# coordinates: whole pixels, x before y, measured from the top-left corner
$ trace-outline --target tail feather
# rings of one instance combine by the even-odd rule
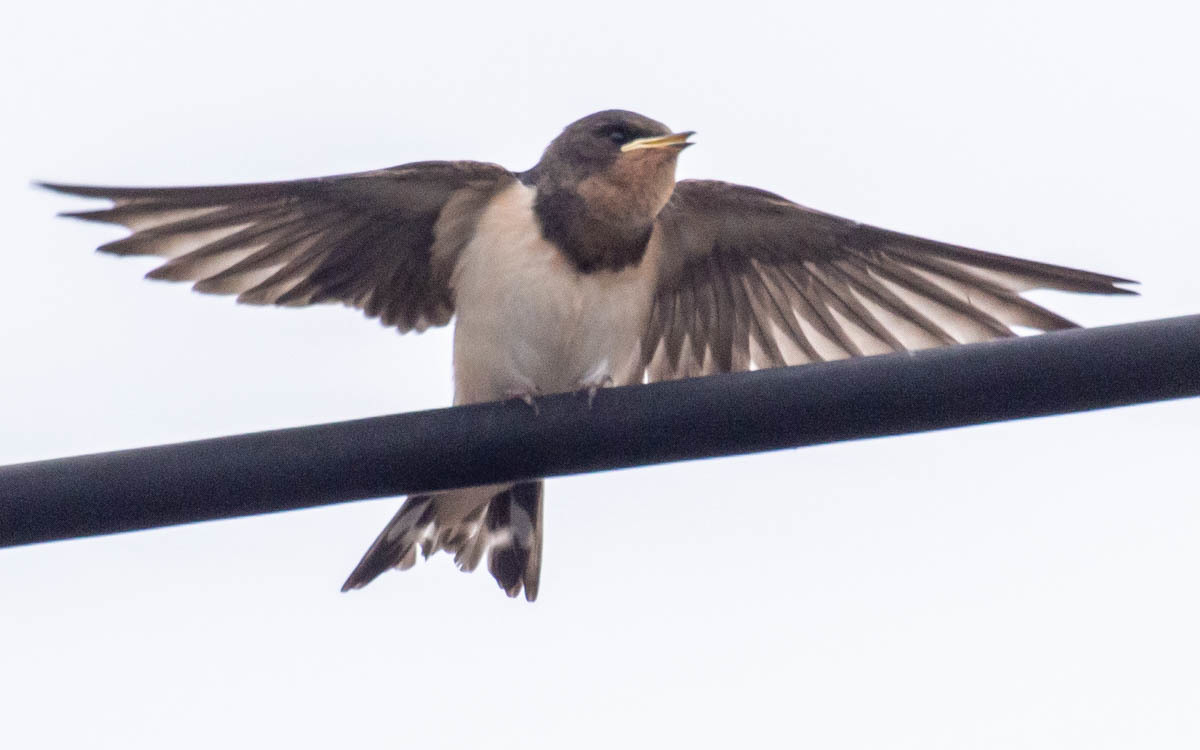
[[[513,485],[504,492],[495,496],[489,504],[486,516],[487,534],[492,537],[489,553],[489,571],[510,597],[516,597],[524,586],[527,601],[536,600],[539,581],[541,552],[541,514],[542,482],[527,482]]]
[[[473,571],[486,555],[490,572],[507,595],[514,598],[524,590],[527,601],[535,601],[538,592],[542,544],[542,481],[495,485],[409,497],[376,539],[344,584],[341,591],[361,588],[390,568],[408,569],[414,565],[418,548],[425,559],[442,549],[451,554],[458,567],[465,571]]]

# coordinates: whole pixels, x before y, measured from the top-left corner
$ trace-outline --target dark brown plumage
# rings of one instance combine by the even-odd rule
[[[156,255],[165,259],[150,278],[193,282],[197,292],[237,295],[238,302],[299,306],[333,301],[354,307],[404,332],[448,323],[456,314],[455,353],[456,403],[618,384],[784,365],[1012,336],[1014,326],[1045,330],[1072,327],[1072,322],[1019,296],[1037,288],[1101,294],[1129,294],[1118,277],[993,254],[880,229],[815,211],[759,189],[706,180],[674,181],[675,162],[690,137],[635,113],[612,110],[589,115],[564,129],[532,169],[518,174],[492,163],[423,162],[363,173],[288,182],[192,188],[111,188],[45,184],[55,191],[113,201],[113,207],[67,215],[126,226],[132,235],[99,248],[116,255]],[[361,587],[387,568],[411,566],[417,552],[449,551],[463,569],[473,569],[487,554],[490,570],[507,594],[536,598],[541,560],[541,481],[411,496],[365,555],[344,588]]]
[[[122,225],[134,231],[129,237],[102,245],[99,251],[119,255],[155,255],[169,259],[146,277],[174,281],[193,281],[196,292],[237,295],[238,303],[296,306],[340,301],[405,332],[448,323],[454,311],[447,284],[454,256],[470,235],[458,217],[474,215],[491,194],[516,176],[498,165],[469,162],[423,162],[370,172],[287,182],[190,188],[116,188],[42,184],[46,188],[70,194],[112,200],[113,208],[63,214],[70,217]]]
[[[663,149],[641,149],[629,158],[621,148],[638,139],[668,136],[672,132],[661,123],[636,114],[619,111],[603,111],[574,122],[552,142],[537,165],[521,176],[522,181],[536,189],[535,213],[545,238],[555,243],[581,272],[618,271],[642,260],[663,197],[669,194],[674,181],[673,165],[676,155],[690,144],[682,141]]]
[[[1098,294],[1133,294],[1116,284],[1133,283],[1126,279],[979,251],[877,228],[809,209],[763,190],[713,181],[681,180],[659,219],[664,244],[654,307],[642,344],[650,380],[746,369],[752,361],[761,368],[1012,336],[1012,325],[1048,331],[1074,327],[1074,323],[1021,297],[1020,292],[1038,288]]]

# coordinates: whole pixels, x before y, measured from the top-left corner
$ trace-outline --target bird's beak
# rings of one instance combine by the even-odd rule
[[[636,139],[621,146],[621,152],[627,152],[642,149],[673,148],[677,150],[681,150],[693,144],[687,140],[696,131],[687,131],[663,136],[655,136]]]

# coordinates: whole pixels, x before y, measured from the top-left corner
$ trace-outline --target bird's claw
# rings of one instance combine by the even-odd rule
[[[535,416],[540,415],[540,410],[534,398],[534,393],[530,391],[512,391],[507,394],[510,399],[518,399],[522,401],[533,410]]]
[[[596,395],[601,388],[613,385],[613,380],[611,376],[606,375],[601,381],[587,384],[580,390],[586,394],[588,408],[591,409]]]

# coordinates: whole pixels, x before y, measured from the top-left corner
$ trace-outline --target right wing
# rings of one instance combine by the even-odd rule
[[[62,215],[125,226],[133,234],[98,248],[115,255],[153,255],[168,259],[147,278],[194,282],[196,292],[237,295],[239,303],[299,306],[335,301],[358,308],[403,332],[447,324],[455,309],[449,281],[457,256],[473,233],[477,217],[491,196],[517,178],[500,165],[467,161],[414,163],[375,171],[297,181],[204,187],[150,188],[97,187],[42,183],[43,187],[67,194],[111,200],[111,208]]]

